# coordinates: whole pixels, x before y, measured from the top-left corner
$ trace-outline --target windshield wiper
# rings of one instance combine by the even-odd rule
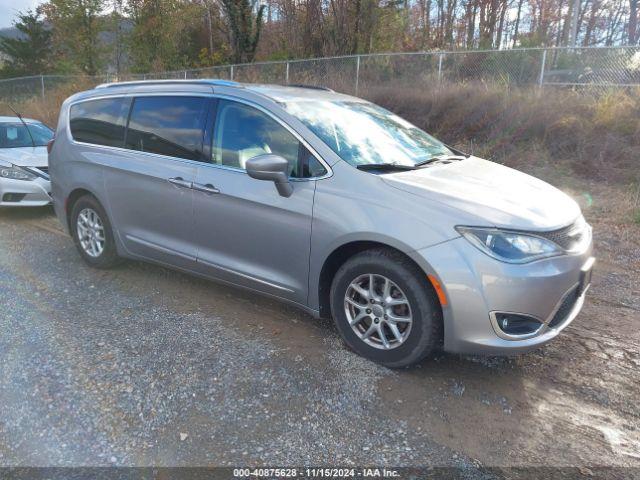
[[[373,163],[369,164],[362,164],[356,165],[357,169],[366,171],[371,170],[396,170],[400,171],[415,170],[414,166],[398,164],[394,163]]]
[[[447,160],[461,160],[466,158],[468,158],[461,155],[436,155],[425,160],[417,163],[416,162],[415,167],[420,167],[436,161]]]

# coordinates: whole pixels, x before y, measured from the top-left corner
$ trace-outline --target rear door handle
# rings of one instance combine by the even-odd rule
[[[197,183],[193,183],[192,188],[197,191],[202,192],[208,195],[219,194],[220,190],[215,187],[211,184],[207,184],[205,185]]]
[[[193,185],[192,182],[186,181],[181,177],[172,177],[174,178],[169,178],[168,181],[172,184],[178,187],[185,188],[192,188]]]

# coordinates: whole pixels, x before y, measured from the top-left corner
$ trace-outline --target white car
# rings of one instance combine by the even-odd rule
[[[50,193],[51,189],[48,172],[48,161],[47,144],[53,137],[53,131],[41,122],[30,119],[22,119],[18,117],[0,117],[0,207],[33,206],[44,206],[51,202]]]

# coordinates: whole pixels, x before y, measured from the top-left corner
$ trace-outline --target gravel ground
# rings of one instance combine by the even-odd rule
[[[3,466],[154,465],[413,465],[450,466],[466,478],[490,478],[498,473],[490,467],[533,466],[640,467],[640,408],[638,404],[640,355],[640,315],[638,235],[596,234],[600,258],[589,300],[582,314],[555,342],[533,353],[511,359],[471,357],[441,354],[407,370],[388,370],[359,357],[344,348],[330,322],[315,320],[301,312],[268,299],[147,264],[129,262],[112,271],[96,271],[83,264],[70,239],[62,233],[50,209],[0,211],[0,460]],[[593,210],[591,221],[598,225],[607,210]]]

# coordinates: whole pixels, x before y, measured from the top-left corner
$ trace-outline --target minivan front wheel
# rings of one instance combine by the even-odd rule
[[[120,263],[121,259],[118,257],[110,223],[105,211],[98,201],[92,195],[85,195],[76,201],[72,208],[70,222],[71,232],[76,246],[85,262],[94,267],[101,268],[110,268]]]
[[[403,367],[417,362],[432,352],[441,339],[441,309],[436,295],[423,272],[402,254],[384,249],[375,249],[362,252],[349,259],[337,272],[332,283],[331,304],[334,321],[345,342],[358,353],[377,362],[390,367]]]

